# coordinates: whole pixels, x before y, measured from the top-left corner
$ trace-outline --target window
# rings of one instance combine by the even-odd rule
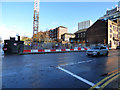
[[[117,30],[117,27],[113,26],[113,30]]]
[[[120,36],[120,31],[119,34]]]
[[[115,42],[114,40],[114,44],[117,44]]]
[[[112,38],[112,34],[110,34],[110,38]]]
[[[85,38],[85,34],[84,32],[84,36]]]
[[[111,23],[110,26],[111,27],[112,27]]]
[[[118,35],[117,33],[117,37],[118,39]]]
[[[110,28],[110,33],[112,33],[112,30]]]
[[[118,29],[117,27],[117,31],[118,33]]]
[[[79,38],[79,33],[78,36],[77,38]]]
[[[120,28],[117,29],[120,31]]]
[[[82,34],[81,32],[81,36],[82,38]]]

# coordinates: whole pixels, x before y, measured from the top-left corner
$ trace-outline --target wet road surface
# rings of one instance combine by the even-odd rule
[[[119,59],[120,54],[118,50],[110,50],[109,55],[110,56],[90,57],[86,56],[86,52],[80,52],[64,53],[60,53],[40,54],[21,55],[17,55],[7,56],[2,57],[2,87],[5,88],[90,88],[99,82],[103,79],[109,76],[109,75],[102,76],[103,74],[117,70],[120,66],[119,62],[120,58]],[[112,82],[118,82],[118,76],[117,78],[118,73],[112,77],[117,77],[107,85],[105,83],[104,88],[119,88],[118,87],[118,85],[114,85],[111,87],[111,85],[115,83]],[[97,88],[102,87],[103,83],[96,87]],[[116,71],[112,73],[112,74],[117,72]],[[105,81],[104,82],[104,83],[108,81],[109,80]]]

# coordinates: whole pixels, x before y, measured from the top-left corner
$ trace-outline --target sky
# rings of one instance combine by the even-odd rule
[[[40,2],[39,15],[39,31],[44,31],[49,29],[58,27],[59,26],[63,26],[68,28],[68,33],[73,33],[77,31],[78,29],[78,22],[80,22],[88,20],[92,20],[93,23],[99,18],[105,14],[107,9],[113,9],[111,8],[118,4],[117,2]],[[33,33],[33,21],[34,3],[32,2],[2,2],[2,23],[0,23],[0,31],[3,31],[1,32],[0,33],[0,37],[2,37],[2,39],[9,39],[10,36],[16,36],[16,34],[19,34],[21,36],[27,36],[32,37]]]

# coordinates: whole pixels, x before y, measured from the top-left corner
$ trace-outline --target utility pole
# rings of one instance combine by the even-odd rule
[[[33,41],[38,41],[38,37],[39,23],[39,0],[34,0],[34,11],[33,24]]]

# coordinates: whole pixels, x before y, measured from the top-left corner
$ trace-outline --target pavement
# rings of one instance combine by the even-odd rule
[[[92,57],[90,57],[86,56],[86,52],[80,52],[60,53],[56,53],[42,54],[38,54],[18,55],[12,55],[2,56],[2,88],[84,88],[92,90],[92,89],[97,88],[105,88],[103,89],[114,88],[112,89],[120,88],[119,77],[120,73],[119,75],[118,69],[120,68],[119,59],[120,61],[119,55],[120,57],[120,50],[110,50],[108,56]],[[97,83],[97,87],[96,85]]]

